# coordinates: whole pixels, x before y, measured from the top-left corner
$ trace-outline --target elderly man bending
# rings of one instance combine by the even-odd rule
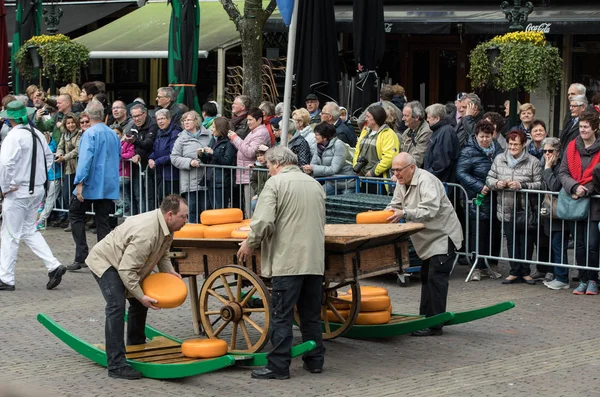
[[[400,153],[393,158],[391,170],[396,178],[397,182],[392,200],[386,209],[395,211],[394,215],[387,219],[391,222],[397,222],[403,219],[408,222],[417,222],[425,224],[425,229],[412,235],[411,239],[417,254],[422,259],[421,272],[422,289],[421,293],[420,314],[429,317],[445,312],[447,299],[449,277],[455,257],[455,250],[461,247],[463,238],[459,220],[440,180],[432,174],[416,167],[414,157],[407,153]],[[429,336],[442,335],[442,326],[435,328],[428,328],[411,333],[414,336]]]
[[[325,349],[323,348],[320,317],[324,268],[325,195],[321,185],[299,169],[296,155],[286,147],[278,146],[267,151],[265,156],[270,175],[261,193],[250,225],[251,231],[238,252],[238,257],[242,262],[251,257],[253,249],[261,247],[261,276],[272,277],[271,312],[272,318],[268,334],[274,349],[267,356],[268,362],[266,367],[252,371],[252,378],[263,379],[288,379],[291,359],[293,312],[297,304],[300,320],[300,325],[303,341],[314,340],[317,345],[316,349],[303,355],[304,369],[312,373],[322,373]]]

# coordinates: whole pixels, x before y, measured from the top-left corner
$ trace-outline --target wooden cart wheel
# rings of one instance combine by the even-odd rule
[[[321,311],[322,329],[323,331],[322,336],[324,340],[333,339],[344,334],[354,323],[360,310],[360,288],[358,282],[354,281],[346,281],[341,283],[330,281],[323,282],[323,295]],[[348,287],[352,290],[352,300],[348,315],[345,319],[334,305],[335,303],[348,304],[350,301],[341,299],[337,296],[341,293],[345,294]],[[332,311],[338,320],[330,322],[327,315],[327,310]],[[297,310],[295,310],[295,321],[300,326],[300,320]]]
[[[261,350],[267,342],[268,332],[270,321],[270,295],[267,288],[261,279],[254,273],[241,266],[230,265],[222,267],[210,274],[203,284],[200,293],[199,303],[200,307],[200,318],[206,334],[210,338],[219,338],[228,342],[228,351],[238,353],[253,353]]]

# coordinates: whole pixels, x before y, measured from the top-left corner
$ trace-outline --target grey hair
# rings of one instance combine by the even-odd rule
[[[275,107],[275,113],[276,115],[283,114],[284,108],[284,104],[283,102],[279,102]]]
[[[91,100],[88,104],[85,109],[85,113],[88,115],[91,120],[99,121],[103,121],[104,117],[104,108],[101,102],[100,102],[96,100]]]
[[[130,112],[136,109],[138,109],[142,111],[142,113],[147,113],[147,109],[144,105],[140,104],[135,104],[135,105],[131,107]]]
[[[171,119],[171,115],[169,110],[167,109],[160,109],[155,112],[155,118],[156,118],[161,115],[165,117],[165,118],[169,120]]]
[[[194,110],[186,112],[181,116],[181,124],[183,129],[185,130],[185,127],[183,127],[184,123],[184,120],[189,116],[193,116],[195,121],[195,125],[197,130],[200,130],[202,126],[202,120],[201,116],[195,111]]]
[[[330,115],[331,115],[333,120],[336,121],[340,118],[340,108],[338,104],[334,102],[327,102],[324,107],[325,108],[326,106],[329,110]]]
[[[407,103],[404,107],[406,108],[406,107],[410,108],[412,113],[412,117],[420,120],[424,120],[426,118],[425,111],[422,104],[420,102],[416,101],[412,101]]]
[[[244,106],[246,110],[249,110],[251,108],[252,102],[249,96],[245,95],[239,95],[237,97]]]
[[[18,102],[19,101],[23,102],[25,106],[27,106],[29,99],[26,95],[22,94],[20,95],[16,95],[15,98]]]
[[[463,101],[469,99],[471,103],[472,103],[478,108],[476,109],[482,110],[483,107],[482,104],[481,100],[478,95],[477,95],[473,93],[469,93],[464,96]]]
[[[297,130],[293,119],[289,119],[288,124],[288,134],[295,134]],[[280,128],[282,127],[282,123],[280,120]]]
[[[584,95],[575,95],[577,96],[573,96],[570,100],[570,102],[575,102],[580,105],[588,105],[588,101],[586,96]]]
[[[283,166],[292,165],[298,165],[298,159],[297,155],[288,148],[284,146],[277,146],[272,148],[271,148],[266,152],[265,157],[266,161],[272,164]]]
[[[425,110],[428,116],[435,117],[439,118],[440,120],[444,119],[447,115],[446,110],[444,105],[438,103],[428,106]]]
[[[161,87],[156,91],[161,92],[166,96],[168,97],[171,102],[175,102],[176,98],[176,95],[174,89],[171,87]]]
[[[560,151],[561,145],[560,139],[555,137],[546,137],[542,142],[542,148],[547,145],[548,145]]]
[[[580,91],[580,95],[586,95],[586,87],[582,84],[578,83],[574,83],[569,86],[572,87],[576,88],[579,93]]]

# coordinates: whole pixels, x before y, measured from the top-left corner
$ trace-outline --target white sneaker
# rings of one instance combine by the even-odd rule
[[[502,278],[502,274],[499,272],[498,272],[496,267],[491,267],[491,271],[490,269],[486,269],[486,271],[488,275],[491,279],[498,279]]]
[[[546,274],[546,275],[544,279],[544,281],[550,282],[554,280],[554,274],[550,272],[549,272],[547,273]]]
[[[566,283],[562,282],[557,279],[556,279],[551,282],[547,283],[546,285],[549,289],[556,290],[565,289],[569,289],[570,287],[568,283]]]
[[[475,269],[471,275],[471,276],[469,279],[469,281],[480,281],[481,277],[481,273],[479,269]]]

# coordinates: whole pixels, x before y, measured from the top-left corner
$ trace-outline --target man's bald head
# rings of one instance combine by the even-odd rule
[[[398,183],[406,185],[410,184],[413,176],[416,169],[416,162],[413,156],[409,153],[405,152],[401,152],[394,157],[392,161],[392,166],[391,170],[393,174],[396,178]]]

